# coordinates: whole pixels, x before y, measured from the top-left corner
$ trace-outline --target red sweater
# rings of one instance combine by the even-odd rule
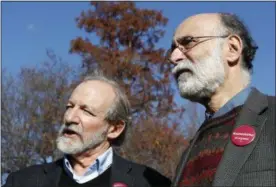
[[[242,106],[238,106],[222,116],[216,118],[210,119],[205,121],[202,126],[205,130],[201,132],[199,136],[191,150],[188,160],[182,174],[181,186],[211,186],[218,166],[224,151],[224,149],[228,141],[237,117],[240,111]]]

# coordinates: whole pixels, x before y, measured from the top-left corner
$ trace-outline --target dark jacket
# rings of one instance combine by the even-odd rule
[[[111,169],[111,182],[110,187],[112,187],[114,183],[119,182],[124,184],[128,187],[169,187],[171,183],[169,179],[163,176],[156,171],[146,166],[134,163],[123,158],[114,153],[113,156],[113,161]],[[56,161],[48,164],[31,166],[26,168],[10,174],[4,187],[58,187],[59,178],[62,171],[63,163],[62,158]]]
[[[276,147],[275,102],[275,97],[264,95],[255,88],[253,88],[241,111],[235,124],[234,129],[245,124],[252,126],[255,130],[255,139],[248,145],[240,147],[233,144],[230,138],[225,148],[223,155],[216,172],[214,180],[212,185],[217,187],[222,186],[276,186]],[[179,183],[182,177],[181,174],[186,164],[189,152],[194,145],[196,139],[200,132],[200,128],[189,147],[184,152],[177,168],[175,177],[172,186],[174,187],[179,186]]]

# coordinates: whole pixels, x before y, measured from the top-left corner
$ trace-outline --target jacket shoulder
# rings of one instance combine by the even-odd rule
[[[38,164],[26,167],[16,171],[10,173],[7,178],[6,183],[4,186],[5,187],[16,186],[16,184],[33,184],[34,180],[41,175],[43,175],[45,167],[46,168],[50,168],[56,165],[57,163],[57,161],[54,162],[42,164]]]
[[[57,160],[53,162],[41,164],[32,165],[27,167],[14,172],[12,172],[12,174],[17,175],[30,175],[30,173],[38,174],[39,173],[44,171],[44,169],[49,169],[47,168],[55,167],[55,166],[60,164],[63,161],[60,159],[58,160]]]
[[[13,172],[8,175],[13,175],[14,177],[25,176],[29,176],[30,174],[34,175],[32,174],[36,174],[40,173],[47,164],[39,164],[35,165],[29,166],[25,168],[23,168],[21,169]]]
[[[271,105],[271,106],[275,107],[275,96],[267,95],[268,100]]]
[[[276,96],[268,94],[266,94],[262,92],[256,88],[255,89],[264,97],[266,97],[269,103],[269,104],[273,104],[270,106],[274,106],[275,102],[275,100]]]
[[[24,184],[29,185],[33,184],[37,177],[38,176],[42,174],[43,168],[44,163],[43,165],[33,165],[16,171],[12,172],[9,174],[3,187],[16,187],[21,185],[25,186],[26,185]]]

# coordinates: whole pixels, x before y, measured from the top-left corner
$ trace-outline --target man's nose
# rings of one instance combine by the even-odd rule
[[[170,60],[174,65],[179,64],[177,63],[185,59],[185,55],[183,53],[179,48],[175,48],[171,54],[170,59]]]
[[[77,124],[75,125],[79,124],[80,120],[78,113],[78,109],[74,108],[71,109],[67,111],[66,111],[64,119],[65,120],[65,124]]]

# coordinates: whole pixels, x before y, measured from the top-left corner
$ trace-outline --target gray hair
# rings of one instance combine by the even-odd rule
[[[220,20],[220,24],[218,28],[216,28],[217,30],[218,35],[225,35],[226,33],[231,34],[236,34],[241,38],[243,46],[242,53],[241,74],[243,75],[243,79],[242,81],[244,85],[248,85],[251,81],[251,75],[253,71],[253,66],[252,62],[255,56],[256,51],[258,47],[255,43],[255,41],[253,40],[247,27],[237,15],[228,13],[218,13]]]
[[[111,78],[105,75],[102,71],[98,70],[94,70],[93,72],[86,75],[82,81],[82,82],[95,80],[104,82],[112,86],[116,95],[113,103],[106,113],[105,116],[105,120],[111,124],[114,125],[119,121],[123,121],[125,125],[124,131],[113,141],[111,143],[112,145],[119,146],[122,144],[125,138],[128,127],[131,123],[130,110],[130,103],[128,99],[126,94],[122,91],[118,83]]]
[[[257,44],[256,43],[253,39],[249,30],[245,24],[237,15],[228,13],[219,13],[220,20],[221,22],[221,26],[229,33],[236,34],[241,38],[243,46],[242,53],[243,60],[242,64],[244,68],[248,70],[251,74],[253,70],[253,65],[252,61],[254,60],[255,54],[258,48]]]

